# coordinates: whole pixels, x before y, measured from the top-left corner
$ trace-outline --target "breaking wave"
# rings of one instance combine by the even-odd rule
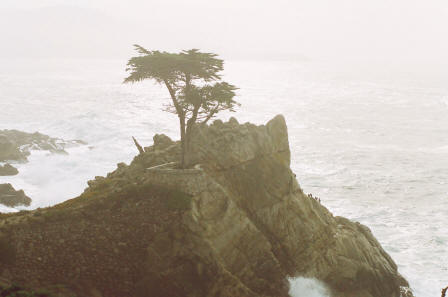
[[[290,284],[290,288],[289,293],[291,297],[331,297],[328,289],[325,284],[318,280],[310,278],[296,277],[298,278],[292,278],[289,280]]]

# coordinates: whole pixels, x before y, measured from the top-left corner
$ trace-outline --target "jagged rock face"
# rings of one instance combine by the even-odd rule
[[[276,153],[283,153],[285,160],[289,166],[290,156],[289,145],[287,131],[283,116],[278,116],[268,122],[266,126],[258,126],[247,123],[241,126],[233,117],[229,122],[224,124],[219,120],[215,121],[211,126],[201,125],[195,127],[193,136],[190,154],[187,158],[190,164],[205,163],[212,165],[219,170],[227,169],[244,163],[248,161],[257,159],[259,157]]]
[[[0,184],[0,203],[9,207],[13,207],[21,205],[29,206],[31,202],[31,198],[27,197],[22,189],[17,191],[13,188],[11,184]]]
[[[290,155],[286,123],[282,116],[277,116],[265,126],[256,126],[249,124],[239,125],[233,120],[228,123],[216,122],[209,127],[201,126],[197,127],[196,136],[193,141],[195,150],[191,151],[190,162],[203,164],[207,177],[219,186],[220,191],[207,191],[198,195],[198,222],[203,222],[208,238],[221,253],[222,258],[231,272],[243,278],[250,266],[256,276],[260,260],[263,259],[265,267],[272,272],[282,270],[282,275],[314,277],[324,281],[332,288],[334,296],[400,296],[400,287],[408,287],[407,283],[397,271],[397,266],[383,249],[367,227],[333,215],[318,202],[304,194],[290,169]],[[255,276],[251,275],[246,284],[258,293],[266,292],[266,288],[258,289],[251,284]],[[234,205],[241,214],[237,215],[228,213]],[[220,205],[224,205],[228,208],[220,213],[215,209]],[[259,254],[253,259],[240,256],[254,253]],[[240,233],[235,232],[235,220],[240,228]],[[226,230],[231,230],[233,238],[229,238]]]
[[[174,141],[173,141],[167,136],[163,134],[157,134],[153,137],[154,145],[153,143],[153,148],[160,150],[163,150],[169,147],[175,143]]]
[[[104,297],[123,296],[154,296],[158,295],[203,297],[207,296],[288,296],[288,277],[298,276],[315,277],[330,285],[333,297],[410,297],[400,292],[400,287],[407,288],[408,284],[400,275],[394,262],[383,249],[367,227],[340,217],[335,217],[320,203],[304,194],[290,168],[290,155],[287,130],[284,118],[279,115],[264,126],[240,125],[233,119],[226,123],[218,121],[209,126],[203,125],[197,126],[187,158],[190,168],[185,170],[155,166],[179,160],[179,144],[160,136],[155,137],[155,146],[149,147],[128,166],[122,164],[105,178],[96,178],[81,197],[47,210],[36,218],[34,213],[20,217],[8,217],[9,224],[0,223],[2,231],[13,235],[9,242],[21,252],[16,264],[8,264],[3,273],[20,283],[39,275],[36,286],[59,283],[72,285],[82,297],[94,290]],[[126,273],[117,275],[114,267],[125,269]],[[26,249],[30,242],[34,243],[32,249]],[[62,208],[64,215],[55,216]],[[91,255],[97,265],[85,255]],[[63,253],[70,250],[70,258]],[[136,186],[147,190],[134,190]],[[37,264],[29,267],[29,261]]]
[[[81,140],[66,141],[56,138],[52,138],[46,135],[37,132],[33,133],[28,133],[15,130],[0,130],[0,161],[14,160],[17,161],[26,161],[29,155],[31,150],[45,150],[54,153],[61,153],[66,154],[65,148],[83,144],[87,144]]]
[[[12,160],[16,160],[21,161],[26,160],[26,158],[29,154],[22,152],[18,146],[16,145],[11,141],[9,139],[6,135],[0,134],[0,161]]]

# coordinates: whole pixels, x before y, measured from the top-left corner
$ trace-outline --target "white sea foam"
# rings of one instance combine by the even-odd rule
[[[289,293],[291,297],[331,297],[330,293],[325,284],[315,279],[310,278],[296,277],[298,278],[293,278],[289,280],[290,284],[290,288]]]

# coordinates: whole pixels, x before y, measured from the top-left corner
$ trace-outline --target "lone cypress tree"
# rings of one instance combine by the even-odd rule
[[[147,79],[152,79],[166,87],[170,95],[171,101],[164,110],[176,114],[179,120],[182,152],[180,161],[182,169],[187,165],[185,157],[190,148],[190,140],[196,123],[206,123],[219,112],[225,110],[234,111],[234,107],[239,105],[234,99],[237,87],[221,80],[221,72],[223,68],[223,60],[218,58],[216,54],[201,52],[197,49],[185,50],[178,53],[173,53],[148,50],[139,45],[134,45],[135,49],[140,55],[130,59],[125,70],[131,73],[124,81],[125,83],[141,81]]]

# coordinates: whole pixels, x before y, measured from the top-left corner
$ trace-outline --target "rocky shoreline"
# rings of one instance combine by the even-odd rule
[[[2,204],[9,207],[24,206],[30,206],[32,199],[25,195],[24,190],[20,190],[16,191],[11,184],[7,183],[9,184],[0,184],[0,204]]]
[[[127,296],[139,297],[156,296],[226,297],[230,296],[253,297],[289,297],[288,278],[300,276],[322,280],[331,290],[332,297],[412,297],[408,282],[398,273],[396,264],[374,237],[368,227],[341,217],[336,217],[318,201],[304,193],[290,168],[290,153],[286,123],[282,116],[277,116],[265,125],[257,126],[248,123],[241,125],[233,118],[228,122],[215,121],[211,126],[203,125],[195,127],[194,148],[190,153],[191,167],[184,171],[169,164],[179,160],[180,144],[160,135],[154,138],[154,145],[146,148],[130,165],[120,164],[115,171],[89,182],[89,186],[81,196],[49,208],[0,216],[0,236],[5,244],[0,248],[15,255],[8,260],[0,260],[0,276],[32,289],[61,284],[78,296],[100,296],[104,297]]]
[[[47,151],[50,153],[67,154],[66,149],[74,146],[85,145],[85,142],[78,140],[72,140],[68,141],[57,138],[53,138],[47,135],[42,134],[38,132],[32,133],[28,133],[16,130],[0,130],[0,162],[5,163],[4,165],[0,164],[0,176],[13,176],[19,174],[19,170],[9,163],[21,163],[28,162],[28,157],[31,153],[32,150],[38,150]],[[29,206],[32,200],[24,194],[23,190],[16,191],[10,184],[0,184],[0,204],[1,204],[11,207],[22,205]]]
[[[86,143],[80,140],[72,140],[68,141],[57,138],[53,138],[47,135],[42,134],[38,132],[32,133],[28,133],[16,130],[0,130],[0,162],[14,161],[21,162],[26,162],[29,155],[32,150],[40,150],[47,151],[51,153],[67,154],[65,149],[79,145],[85,145]]]

